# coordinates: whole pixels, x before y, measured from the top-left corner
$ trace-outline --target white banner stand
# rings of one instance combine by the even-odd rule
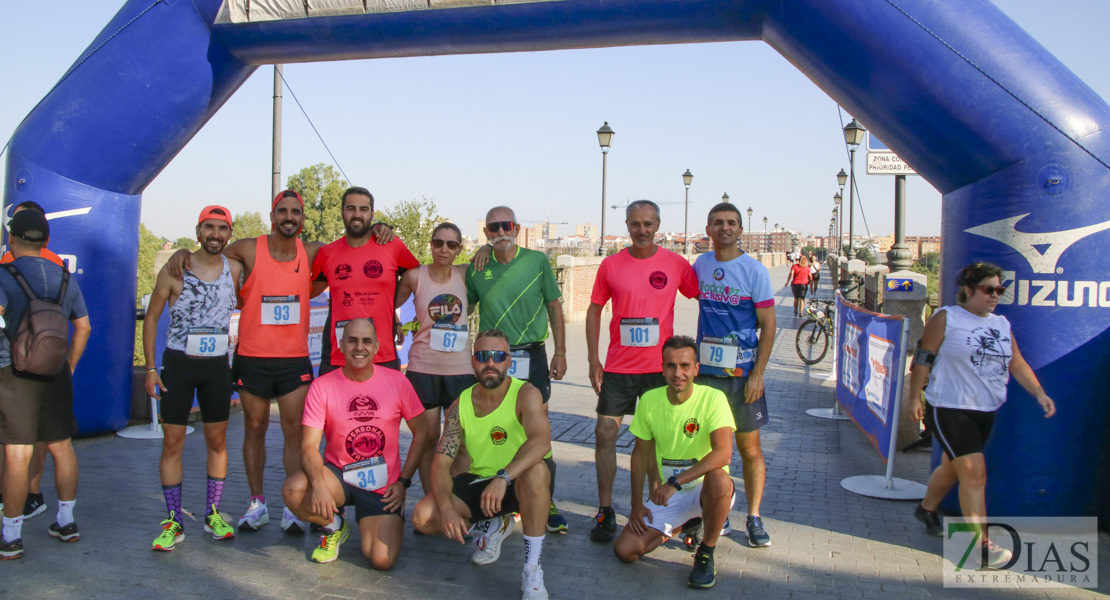
[[[920,500],[924,498],[926,486],[916,482],[893,477],[894,460],[897,453],[897,435],[902,399],[902,390],[904,386],[900,384],[895,386],[892,415],[891,438],[889,442],[885,476],[871,475],[854,476],[843,479],[841,483],[843,488],[859,495],[883,499],[900,500]],[[897,373],[905,373],[906,354],[904,350],[908,344],[909,320],[902,320],[901,345],[902,350],[897,365]]]
[[[128,439],[162,439],[164,435],[158,419],[158,410],[157,401],[154,397],[149,397],[151,404],[151,422],[147,425],[137,425],[127,427],[116,432],[117,436]],[[194,431],[193,426],[186,426],[185,431],[187,435]]]
[[[814,417],[831,420],[849,420],[850,417],[841,412],[838,404],[835,399],[835,384],[834,386],[834,400],[832,408],[815,408],[806,410],[806,414]],[[818,378],[824,378],[824,382],[829,382],[836,383],[839,366],[838,362],[839,354],[838,350],[839,346],[838,337],[832,340],[833,349],[832,362],[832,368],[827,377],[816,374],[811,375],[811,377]],[[841,312],[838,308],[836,311],[838,322],[841,317]],[[839,330],[839,326],[837,323],[834,327],[835,332]],[[836,294],[834,293],[834,301]]]

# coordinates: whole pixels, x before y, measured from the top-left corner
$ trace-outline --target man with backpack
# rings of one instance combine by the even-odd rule
[[[23,554],[22,531],[23,507],[28,490],[28,469],[34,442],[44,442],[55,463],[55,480],[59,499],[56,520],[49,528],[48,534],[65,542],[76,542],[80,537],[73,516],[79,468],[70,438],[76,430],[71,377],[91,332],[87,310],[77,282],[69,279],[68,271],[39,255],[49,236],[49,226],[44,213],[32,210],[18,212],[9,222],[9,242],[15,261],[0,270],[0,316],[5,335],[0,338],[0,443],[4,444],[7,467],[2,484],[5,501],[2,534],[0,538],[0,559],[20,558]],[[69,323],[73,326],[72,339],[66,340]]]

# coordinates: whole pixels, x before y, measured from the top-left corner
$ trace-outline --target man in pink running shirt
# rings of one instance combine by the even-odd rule
[[[676,291],[690,299],[698,296],[698,285],[694,270],[684,257],[656,245],[655,235],[660,225],[659,207],[651,200],[638,200],[627,205],[626,223],[633,245],[602,261],[596,277],[586,321],[589,373],[594,392],[598,394],[595,452],[599,507],[590,536],[593,541],[611,542],[617,532],[612,506],[612,491],[616,470],[616,442],[623,417],[634,413],[637,399],[648,390],[665,386],[660,355],[661,344],[673,335],[673,316]],[[598,353],[601,316],[604,306],[612,300],[612,317],[609,328],[610,342],[604,367]]]
[[[427,427],[423,419],[418,419],[423,407],[409,382],[400,372],[372,364],[379,346],[374,326],[368,319],[358,318],[346,323],[340,344],[345,358],[344,366],[316,379],[308,389],[303,418],[302,471],[294,473],[285,481],[282,493],[286,504],[297,518],[323,526],[324,532],[320,544],[312,553],[311,560],[318,563],[333,562],[338,556],[340,546],[351,533],[343,515],[343,507],[353,504],[361,536],[362,550],[375,569],[390,569],[396,561],[402,540],[406,491],[421,459]],[[412,433],[410,450],[402,467],[399,443],[401,418]],[[326,441],[324,456],[320,456],[319,447],[322,439]]]

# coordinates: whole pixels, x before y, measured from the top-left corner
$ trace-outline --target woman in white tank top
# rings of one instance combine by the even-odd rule
[[[957,305],[939,308],[925,326],[912,366],[909,398],[915,401],[914,418],[920,421],[923,417],[944,452],[940,466],[932,473],[924,499],[913,513],[931,535],[944,535],[936,508],[958,481],[961,512],[965,518],[985,517],[986,464],[982,451],[993,426],[995,413],[1006,400],[1006,389],[1010,374],[1037,401],[1047,418],[1055,414],[1055,404],[1045,393],[1033,371],[1019,351],[1007,318],[993,313],[1006,289],[1001,284],[1002,270],[995,265],[979,262],[966,267],[959,272],[956,283],[959,287]],[[1011,559],[1012,553],[983,537],[992,566],[1004,565]],[[926,405],[919,401],[927,380]]]

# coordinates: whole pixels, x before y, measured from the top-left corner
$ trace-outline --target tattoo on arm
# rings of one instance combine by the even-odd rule
[[[459,418],[459,412],[457,400],[448,410],[446,414],[444,431],[437,448],[437,454],[441,454],[453,459],[458,454],[462,433],[461,424]]]

